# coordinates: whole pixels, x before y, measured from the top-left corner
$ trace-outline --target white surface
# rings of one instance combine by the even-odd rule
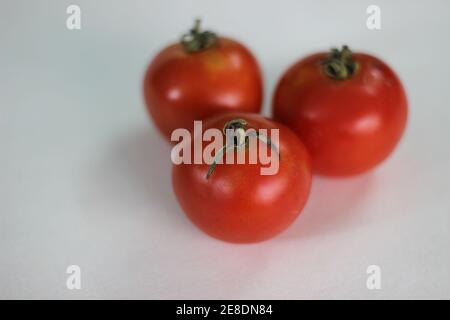
[[[0,16],[0,298],[292,298],[450,298],[450,125],[449,57],[450,5],[448,1],[253,1],[2,1]],[[277,78],[296,59],[311,52],[346,43],[356,50],[371,52],[383,58],[398,72],[407,90],[410,103],[410,116],[407,131],[400,146],[389,160],[368,175],[341,180],[316,178],[307,207],[292,227],[273,240],[254,245],[232,245],[209,238],[194,227],[180,210],[171,189],[169,149],[149,122],[142,100],[141,83],[144,71],[152,56],[165,45],[179,37],[199,15],[207,28],[244,41],[257,55],[265,75],[265,114]],[[82,31],[70,31],[65,28],[66,7],[74,2],[82,8]],[[366,27],[366,7],[377,3],[382,9],[382,31],[369,31]],[[382,290],[371,291],[366,288],[366,268],[374,263],[382,268]],[[66,288],[66,267],[73,264],[80,265],[82,272],[82,289],[71,291]]]

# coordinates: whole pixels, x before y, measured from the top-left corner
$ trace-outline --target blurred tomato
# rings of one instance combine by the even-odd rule
[[[330,53],[317,53],[301,60],[288,69],[279,82],[273,100],[273,115],[276,120],[287,125],[296,132],[311,154],[314,170],[320,174],[335,176],[343,176],[357,174],[373,168],[387,157],[393,150],[402,136],[407,120],[407,100],[401,82],[392,70],[381,60],[371,55],[360,53],[353,54],[345,45],[342,50],[335,49]]]
[[[209,31],[200,32],[198,20],[196,24],[189,34],[184,35],[180,43],[175,43],[162,50],[153,60],[147,70],[144,81],[144,95],[148,110],[160,131],[169,139],[173,130],[179,128],[192,129],[193,121],[218,113],[226,111],[259,112],[262,104],[262,81],[259,67],[254,57],[246,47],[234,40],[220,37]]]

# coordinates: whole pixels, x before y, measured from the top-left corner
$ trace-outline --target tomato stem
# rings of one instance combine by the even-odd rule
[[[205,50],[210,48],[217,43],[217,37],[215,33],[209,31],[205,31],[201,32],[200,28],[201,20],[196,18],[193,28],[187,33],[183,35],[181,39],[181,43],[186,52],[193,53]]]
[[[271,148],[275,152],[278,154],[279,159],[281,159],[278,147],[273,143],[272,143],[270,138],[254,130],[246,131],[247,126],[247,122],[242,119],[234,119],[227,122],[222,130],[226,138],[227,137],[225,146],[220,149],[216,155],[213,162],[210,166],[205,179],[209,179],[215,168],[219,160],[229,151],[234,150],[238,151],[249,147],[249,137],[255,137],[263,142]]]
[[[352,57],[352,53],[348,46],[344,45],[341,50],[336,48],[332,49],[327,59],[323,63],[323,69],[326,75],[333,79],[338,80],[344,80],[349,78],[353,76],[358,71],[359,65]]]

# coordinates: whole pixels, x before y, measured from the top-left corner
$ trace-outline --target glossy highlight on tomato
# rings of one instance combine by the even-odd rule
[[[407,101],[404,89],[399,79],[392,69],[381,60],[368,54],[351,52],[345,45],[342,50],[334,49],[331,54],[323,52],[311,55],[297,62],[285,72],[277,86],[273,100],[273,113],[274,119],[288,126],[296,132],[308,149],[312,158],[314,171],[320,174],[332,176],[346,176],[362,173],[372,168],[384,160],[392,152],[402,136],[407,120]]]
[[[163,135],[169,140],[174,129],[181,128],[192,129],[193,122],[221,112],[259,112],[261,108],[263,91],[261,73],[257,61],[250,51],[242,44],[232,39],[217,36],[213,33],[208,31],[200,32],[198,20],[195,27],[183,37],[180,43],[171,44],[160,52],[150,64],[145,75],[143,88],[145,101],[149,112],[154,122]]]
[[[203,131],[213,127],[221,130],[228,124],[238,119],[245,122],[247,129],[279,129],[279,143],[277,147],[280,156],[278,171],[275,175],[261,175],[261,163],[253,164],[248,163],[242,164],[217,164],[212,173],[208,178],[211,166],[206,163],[173,165],[172,177],[173,187],[177,198],[183,210],[193,223],[210,236],[226,241],[236,243],[245,243],[262,241],[273,237],[283,231],[297,218],[305,204],[309,195],[311,182],[311,167],[310,160],[307,150],[298,138],[289,128],[256,114],[240,113],[228,113],[214,116],[206,120],[203,125]],[[202,140],[200,144],[204,150],[209,143]],[[241,150],[228,152],[244,152],[249,153],[250,147]],[[195,145],[197,141],[191,141],[191,145]],[[198,135],[194,139],[202,139]]]

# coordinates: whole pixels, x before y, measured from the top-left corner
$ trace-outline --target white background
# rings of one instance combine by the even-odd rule
[[[231,298],[235,299],[364,298],[450,298],[450,90],[449,86],[450,64],[450,3],[446,1],[169,1],[8,1],[0,1],[0,298]],[[303,55],[347,43],[356,51],[366,51],[381,57],[396,70],[406,87],[410,104],[410,118],[404,138],[390,159],[369,174],[349,179],[315,178],[309,202],[297,221],[284,233],[269,241],[252,245],[232,245],[209,238],[192,225],[179,208],[171,189],[169,147],[154,129],[145,112],[141,90],[142,80],[147,64],[158,51],[190,28],[195,17],[203,18],[205,27],[246,43],[260,60],[265,80],[265,114],[269,114],[271,95],[277,79],[288,66]],[[69,4],[79,4],[82,11],[82,30],[66,30],[66,9]],[[371,3],[381,6],[382,30],[373,32],[366,28],[366,9]],[[374,263],[382,269],[382,290],[369,291],[366,287],[366,268]],[[66,267],[72,264],[81,266],[82,289],[71,291],[66,288]]]

